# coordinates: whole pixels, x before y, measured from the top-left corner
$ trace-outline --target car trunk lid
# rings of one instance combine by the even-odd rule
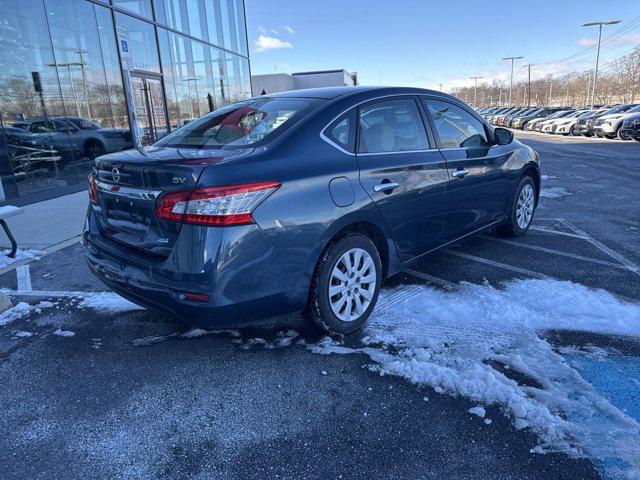
[[[100,218],[103,233],[112,239],[127,246],[161,257],[166,257],[170,254],[176,239],[182,227],[182,223],[161,219],[156,216],[156,209],[158,202],[165,193],[194,189],[201,174],[207,167],[243,153],[243,150],[209,149],[205,150],[158,147],[148,147],[144,149],[126,151],[101,157],[95,163],[94,176],[98,190],[99,207],[96,212]]]

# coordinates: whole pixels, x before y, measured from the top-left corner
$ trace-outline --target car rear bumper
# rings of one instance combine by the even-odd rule
[[[307,267],[308,259],[303,253],[274,249],[256,225],[250,225],[222,228],[185,225],[174,245],[172,254],[165,258],[156,258],[111,240],[101,233],[96,215],[90,207],[83,237],[86,260],[92,273],[106,285],[122,296],[143,307],[161,311],[192,325],[202,328],[219,328],[242,324],[259,319],[288,314],[302,310],[306,304],[310,275]],[[207,301],[194,301],[185,297],[186,293],[206,295]]]

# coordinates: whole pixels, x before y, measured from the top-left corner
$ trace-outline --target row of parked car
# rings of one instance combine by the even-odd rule
[[[499,107],[478,109],[478,112],[488,121],[494,125],[503,127],[547,133],[578,136],[578,135],[603,137],[614,139],[640,141],[640,104],[620,104],[612,107],[584,108],[554,107]]]

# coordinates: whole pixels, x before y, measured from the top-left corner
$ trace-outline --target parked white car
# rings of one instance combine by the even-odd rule
[[[569,135],[574,135],[575,126],[580,118],[585,114],[591,112],[591,110],[585,109],[583,110],[579,110],[555,122],[555,130],[552,132],[556,134]]]
[[[551,126],[557,121],[571,114],[575,110],[564,110],[556,113],[548,118],[548,119],[538,123],[534,128],[537,131],[547,133],[551,133],[552,131]]]

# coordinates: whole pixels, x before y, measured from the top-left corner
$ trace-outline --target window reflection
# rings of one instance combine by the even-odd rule
[[[120,28],[125,28],[128,34],[134,69],[153,72],[160,73],[160,68],[155,33],[153,25],[125,14],[120,13],[116,13],[116,23]]]
[[[138,131],[144,143],[159,139],[168,132],[209,112],[251,96],[248,59],[207,44],[220,45],[231,51],[246,54],[247,50],[242,0],[115,0],[109,2],[119,9],[130,11],[130,15],[87,0],[0,0],[0,166],[0,204],[8,199],[85,182],[87,172],[96,156],[133,147],[129,114],[116,38],[116,25],[126,30],[133,63],[131,104],[135,110]],[[152,1],[158,22],[203,40],[199,41],[154,25],[133,15],[153,19]]]
[[[64,186],[77,180],[74,167],[74,147],[67,133],[62,133],[55,139],[41,132],[33,131],[31,126],[34,121],[47,121],[65,114],[53,53],[48,37],[45,14],[40,0],[0,0],[0,9],[3,13],[0,31],[0,111],[3,139],[8,154],[2,166],[3,195],[10,197],[29,194],[55,187]]]
[[[223,53],[216,49],[174,33],[159,28],[159,35],[163,67],[163,74],[166,90],[170,123],[172,128],[177,128],[208,112],[221,107],[235,101],[229,94],[229,86],[225,76],[226,69],[226,61]],[[234,95],[235,99],[246,98],[251,95]]]
[[[157,21],[174,29],[240,54],[247,55],[248,50],[246,41],[245,28],[244,8],[242,0],[155,0],[156,17]]]
[[[113,0],[113,4],[118,7],[128,10],[139,15],[147,18],[152,20],[152,15],[151,0]]]

